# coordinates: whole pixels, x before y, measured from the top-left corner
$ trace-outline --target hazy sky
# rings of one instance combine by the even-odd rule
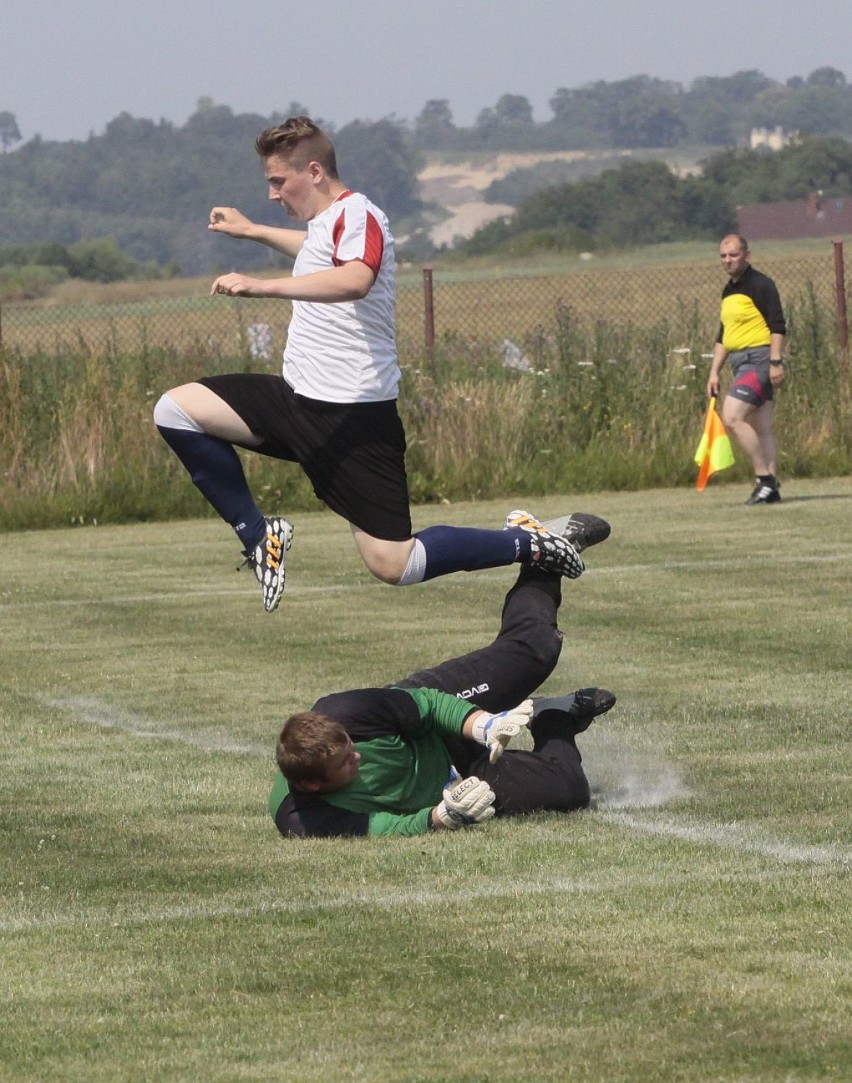
[[[267,0],[0,0],[0,110],[15,113],[23,138],[85,139],[120,113],[183,124],[204,96],[235,110],[267,116],[299,101],[316,117],[341,125],[355,119],[414,118],[430,98],[448,99],[457,125],[468,125],[505,92],[527,96],[539,121],[550,118],[549,100],[556,89],[644,74],[689,84],[697,77],[754,69],[780,81],[827,65],[840,69],[852,82],[852,0],[467,0],[339,0],[335,3]]]

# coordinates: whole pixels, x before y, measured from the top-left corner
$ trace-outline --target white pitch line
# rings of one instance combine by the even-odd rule
[[[240,743],[208,732],[190,733],[172,729],[164,730],[153,728],[138,715],[93,698],[79,696],[63,698],[40,696],[39,701],[51,708],[69,712],[73,715],[76,721],[106,729],[121,731],[137,738],[181,743],[208,752],[218,752],[229,754],[263,755],[271,760],[273,752],[272,741],[267,747],[256,742]]]
[[[0,597],[0,613],[48,608],[82,608],[93,609],[101,605],[110,607],[230,597],[245,596],[247,591],[242,587],[193,590],[189,593],[185,590],[99,598],[93,597],[74,599],[5,601]],[[739,562],[733,557],[717,560],[673,561],[663,565],[650,563],[614,565],[602,568],[589,568],[585,574],[594,578],[600,576],[618,576],[657,571],[718,569],[727,571],[746,566],[746,560]],[[747,558],[748,568],[758,563],[777,565],[791,565],[834,563],[847,559],[852,551],[844,549],[830,554],[818,555],[775,556],[750,553]],[[317,595],[355,592],[382,588],[371,580],[355,583],[301,586],[291,585],[289,578],[285,598]],[[481,570],[476,577],[496,578],[505,574],[506,568]],[[470,580],[460,579],[454,582],[450,579],[441,582],[446,589],[467,584]]]
[[[31,610],[42,608],[75,608],[82,607],[92,609],[102,605],[110,607],[116,606],[144,604],[159,602],[163,603],[201,599],[246,596],[246,589],[237,587],[231,588],[206,589],[189,591],[184,590],[133,595],[70,599],[11,602],[0,601],[0,613],[21,609]],[[317,586],[287,587],[286,597],[321,594],[347,593],[374,587],[370,581],[363,584],[352,583]]]
[[[611,766],[620,759],[628,766],[636,758],[642,761],[634,786],[622,787],[618,778],[609,779],[603,792],[599,795],[600,805],[592,814],[610,824],[638,833],[661,838],[677,839],[693,844],[732,850],[744,854],[753,854],[785,864],[810,864],[818,866],[848,868],[852,863],[852,848],[828,845],[810,846],[764,835],[745,825],[706,823],[672,815],[644,814],[628,811],[630,804],[659,808],[669,800],[685,796],[688,792],[673,766],[664,762],[650,763],[645,752],[632,757],[629,750],[618,749],[610,731],[605,738],[602,753]],[[121,731],[135,737],[178,742],[210,752],[257,755],[270,758],[272,748],[256,743],[240,743],[211,734],[152,729],[143,718],[93,698],[73,697],[61,699],[43,697],[42,701],[54,708],[68,711],[83,723]],[[617,807],[606,808],[607,791],[613,794]],[[596,754],[592,751],[587,760],[593,762]]]
[[[849,868],[852,864],[852,847],[821,845],[802,845],[764,835],[745,825],[701,822],[673,816],[643,816],[623,811],[610,811],[605,809],[598,809],[597,815],[606,822],[643,834],[661,838],[677,839],[696,845],[703,845],[755,854],[785,864],[811,864],[819,866]]]
[[[43,929],[66,929],[96,927],[121,928],[167,922],[250,918],[264,915],[287,914],[296,915],[361,907],[388,909],[459,905],[492,899],[515,899],[552,894],[575,895],[624,892],[626,888],[659,887],[661,880],[658,874],[623,875],[620,871],[616,880],[604,878],[598,881],[559,877],[509,882],[504,880],[479,887],[424,891],[359,891],[346,894],[286,901],[277,896],[247,904],[233,903],[201,903],[197,905],[177,905],[142,911],[81,911],[76,913],[0,918],[0,934]],[[732,873],[714,879],[714,883],[750,883],[784,876],[783,869],[763,870]],[[704,881],[705,873],[684,874],[681,879]]]

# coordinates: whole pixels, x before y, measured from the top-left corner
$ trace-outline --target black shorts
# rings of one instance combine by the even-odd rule
[[[371,403],[341,404],[310,399],[296,394],[282,376],[248,373],[206,377],[197,380],[230,406],[263,443],[249,449],[271,457],[299,463],[311,482],[316,496],[346,520],[375,538],[400,542],[412,536],[405,460],[406,441],[395,400]]]
[[[729,356],[733,377],[733,381],[727,392],[728,396],[747,402],[758,407],[773,399],[773,388],[770,377],[769,346],[764,346],[733,352]]]

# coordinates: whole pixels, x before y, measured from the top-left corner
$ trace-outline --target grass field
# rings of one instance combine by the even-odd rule
[[[810,1081],[850,1079],[850,962],[849,533],[852,481],[790,481],[778,508],[744,509],[740,485],[586,496],[581,505],[612,520],[613,537],[588,555],[589,573],[564,591],[565,650],[548,691],[599,683],[617,692],[619,704],[580,738],[597,808],[574,816],[541,815],[412,840],[287,842],[278,837],[266,811],[275,730],[283,716],[335,688],[388,681],[493,637],[509,569],[454,577],[400,592],[371,581],[358,562],[346,527],[327,513],[299,515],[287,589],[278,613],[263,614],[255,582],[241,573],[227,528],[208,521],[2,535],[0,738],[3,749],[0,1080],[7,1081],[421,1081]],[[497,524],[511,501],[417,509],[416,523]],[[553,496],[533,508],[545,517],[571,509],[575,501]]]

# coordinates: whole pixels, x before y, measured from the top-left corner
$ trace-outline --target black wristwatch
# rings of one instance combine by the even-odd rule
[[[783,366],[784,362],[783,359],[770,359],[770,365],[779,366]]]

